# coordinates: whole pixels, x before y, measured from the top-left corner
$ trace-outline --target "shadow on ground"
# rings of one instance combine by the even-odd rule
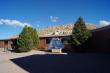
[[[10,60],[19,66],[30,73],[110,73],[110,54],[101,54],[89,53],[89,54],[87,53],[83,54],[85,53],[81,54],[75,53],[76,54],[62,55],[48,55],[50,54],[44,55],[33,55],[25,57],[13,59]]]

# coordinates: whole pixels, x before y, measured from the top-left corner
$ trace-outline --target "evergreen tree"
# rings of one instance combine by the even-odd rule
[[[39,37],[36,29],[33,29],[32,37],[34,48],[34,49],[38,48],[39,42]]]
[[[91,37],[91,33],[87,28],[85,24],[85,22],[84,22],[82,17],[79,17],[75,24],[74,25],[72,32],[72,40],[74,41],[72,41],[74,45],[79,46],[77,45],[82,45],[84,43]]]
[[[36,42],[40,40],[38,40],[38,35],[37,37],[34,35],[37,35],[36,31],[31,27],[25,26],[20,34],[18,39],[17,40],[17,46],[16,51],[19,52],[27,52],[33,49],[34,47],[35,49],[35,40]],[[36,46],[37,47],[38,46],[38,42]]]

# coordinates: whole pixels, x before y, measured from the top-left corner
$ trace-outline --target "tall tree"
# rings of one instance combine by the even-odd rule
[[[80,16],[74,25],[72,32],[72,37],[73,41],[72,41],[74,45],[79,46],[77,45],[82,45],[84,43],[91,37],[91,33],[87,28],[85,24],[85,22],[84,22],[82,17],[81,18]]]
[[[37,32],[36,34],[37,30],[36,32],[32,27],[25,26],[22,31],[19,35],[19,38],[17,40],[17,46],[16,51],[21,52],[27,52],[33,49],[34,47],[35,49],[35,41],[40,41],[38,39],[38,35],[36,38]],[[36,48],[38,44],[37,42],[36,46]]]
[[[36,29],[33,29],[32,37],[34,48],[34,49],[38,48],[39,42],[39,37]]]

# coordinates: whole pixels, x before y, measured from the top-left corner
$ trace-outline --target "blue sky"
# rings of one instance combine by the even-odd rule
[[[20,33],[24,25],[34,26],[32,27],[39,29],[45,28],[52,25],[62,25],[68,23],[74,23],[77,19],[80,15],[81,16],[84,18],[85,22],[92,23],[97,25],[101,23],[106,25],[110,24],[110,3],[109,5],[110,1],[108,0],[0,0],[0,39],[7,38]]]

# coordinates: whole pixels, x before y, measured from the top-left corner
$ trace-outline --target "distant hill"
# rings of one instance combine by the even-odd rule
[[[55,33],[56,31],[60,31],[64,33],[65,34],[70,34],[72,32],[73,24],[68,24],[64,25],[52,26],[49,27],[44,29],[38,30],[39,35],[51,35]],[[92,24],[86,24],[88,29],[91,30],[96,29],[96,26]]]

